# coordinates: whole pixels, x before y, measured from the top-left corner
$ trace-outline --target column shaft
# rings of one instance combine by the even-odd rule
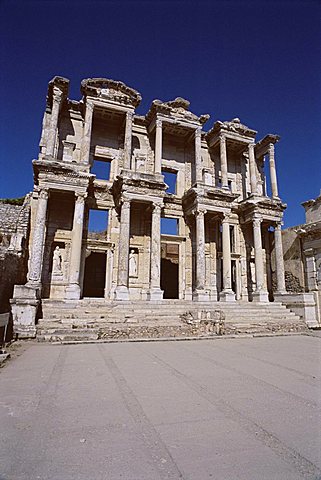
[[[85,119],[83,129],[83,134],[81,146],[81,154],[80,152],[81,163],[85,164],[89,164],[90,147],[91,141],[92,124],[94,105],[90,102],[86,101],[86,108]]]
[[[32,242],[30,264],[28,275],[28,283],[32,284],[41,285],[41,278],[43,258],[43,251],[45,238],[46,224],[46,218],[48,198],[48,190],[42,189],[39,193],[36,216],[32,238]]]
[[[220,136],[220,153],[221,171],[221,175],[222,187],[224,188],[228,188],[228,184],[227,163],[227,157],[226,144],[226,140],[225,136]]]
[[[133,112],[129,111],[126,114],[125,134],[124,147],[124,169],[130,169],[131,161],[131,157],[132,135],[132,126]]]
[[[118,267],[117,283],[116,294],[116,299],[121,300],[129,300],[128,289],[129,258],[129,250],[130,228],[130,200],[124,200],[121,207],[120,225],[119,234]]]
[[[270,175],[271,185],[272,197],[275,198],[279,198],[278,193],[278,189],[276,172],[275,159],[275,155],[274,144],[270,144],[269,147],[269,157]]]
[[[202,176],[202,169],[201,148],[201,128],[197,128],[195,131],[195,176],[196,182],[201,182],[203,177]]]
[[[162,120],[158,119],[156,121],[155,146],[155,159],[154,172],[157,173],[161,173],[161,169],[162,151]]]
[[[231,262],[230,239],[230,225],[228,219],[224,218],[222,222],[222,251],[223,263],[223,290],[231,290]]]
[[[277,276],[277,293],[286,293],[285,278],[284,265],[283,252],[282,239],[281,224],[277,223],[274,230],[275,252],[276,278]]]
[[[253,295],[253,301],[268,301],[268,294],[265,289],[264,280],[264,272],[263,251],[262,244],[261,225],[262,219],[254,218],[253,221],[253,233],[254,243],[255,265],[256,285],[256,289]]]
[[[76,194],[73,222],[72,238],[70,259],[69,276],[69,284],[66,290],[66,298],[71,299],[79,299],[81,290],[80,285],[81,261],[84,218],[85,198],[86,194]]]
[[[46,156],[54,156],[54,152],[56,140],[59,114],[62,98],[62,92],[59,88],[55,87],[53,89],[53,101],[51,115],[50,119],[50,123],[47,140],[46,151]]]
[[[223,283],[222,285],[223,289],[220,293],[220,301],[235,301],[235,295],[232,289],[231,266],[231,255],[230,232],[230,225],[228,216],[224,216],[222,222],[222,275]]]
[[[254,144],[249,144],[248,148],[249,150],[249,161],[250,175],[251,193],[253,194],[257,194],[257,181],[256,168],[256,164],[254,152]]]
[[[150,267],[150,291],[147,297],[151,300],[161,300],[163,297],[163,292],[160,288],[160,280],[161,258],[161,230],[160,226],[161,218],[161,205],[155,204],[154,205],[152,213],[151,238],[151,244]]]
[[[195,211],[196,221],[196,289],[201,290],[205,289],[205,236],[204,211]]]

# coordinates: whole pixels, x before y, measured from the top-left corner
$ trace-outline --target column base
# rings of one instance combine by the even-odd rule
[[[129,299],[129,294],[128,287],[124,286],[117,286],[115,290],[115,300],[126,301],[130,300]]]
[[[207,290],[201,289],[195,289],[193,292],[192,297],[193,301],[200,302],[205,301],[209,301],[209,293]]]
[[[72,300],[79,300],[80,298],[81,291],[80,290],[80,286],[77,284],[71,284],[66,287],[65,294],[65,299]]]
[[[263,291],[257,291],[253,292],[252,296],[253,298],[253,302],[269,302],[269,297],[268,292],[261,290]]]
[[[147,293],[147,300],[154,300],[158,301],[163,299],[163,294],[164,292],[159,288],[151,288]]]
[[[231,289],[228,289],[221,291],[219,295],[219,301],[224,302],[232,302],[236,301],[235,297],[235,293]]]
[[[14,290],[13,299],[10,301],[13,319],[13,329],[17,338],[32,338],[36,337],[36,322],[38,310],[40,302],[39,290],[37,288],[33,288],[29,285],[15,285]]]

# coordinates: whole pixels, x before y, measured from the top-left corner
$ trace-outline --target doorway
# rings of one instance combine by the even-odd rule
[[[178,299],[178,269],[179,265],[166,258],[161,258],[161,288],[164,292],[163,297],[165,299]]]
[[[83,297],[94,297],[103,298],[104,294],[106,274],[106,253],[98,253],[94,252],[89,255],[86,260],[85,265]]]

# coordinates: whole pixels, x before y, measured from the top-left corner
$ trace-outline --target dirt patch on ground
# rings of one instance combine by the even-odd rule
[[[19,340],[17,341],[13,341],[10,345],[6,345],[5,352],[11,356],[7,358],[7,359],[1,362],[0,360],[0,368],[3,368],[11,362],[13,361],[20,356],[29,348],[36,343],[38,343],[34,340]]]

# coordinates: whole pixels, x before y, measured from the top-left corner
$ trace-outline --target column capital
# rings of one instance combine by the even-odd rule
[[[258,217],[253,217],[253,223],[254,227],[260,227],[263,220],[262,218]]]
[[[94,103],[91,101],[86,101],[86,110],[89,110],[93,111],[94,107]]]
[[[75,192],[75,201],[77,204],[81,204],[84,203],[87,197],[87,192]]]
[[[41,188],[38,193],[38,198],[45,200],[48,200],[49,194],[49,189],[47,188]]]
[[[157,118],[155,122],[156,127],[158,127],[162,128],[162,123],[163,123],[161,119]]]
[[[206,209],[199,208],[195,210],[194,213],[195,217],[199,217],[197,216],[201,217],[205,215],[207,211]]]
[[[268,152],[270,156],[272,152],[273,155],[275,149],[275,145],[273,143],[269,143],[268,148]]]
[[[130,208],[131,199],[125,198],[123,198],[121,202],[121,206],[122,210],[124,208]]]
[[[152,202],[152,206],[153,212],[158,213],[160,213],[163,206],[163,203],[157,202]]]
[[[283,221],[278,221],[280,222],[276,222],[274,226],[274,229],[277,230],[281,230],[283,223],[284,225]]]
[[[248,146],[248,150],[251,150],[249,149],[253,150],[255,146],[255,144],[253,143],[249,143]]]
[[[132,120],[134,116],[134,112],[130,110],[126,112],[126,120]]]
[[[201,127],[197,127],[195,130],[195,138],[201,138],[202,127],[201,129]]]
[[[222,225],[224,223],[230,223],[231,217],[230,218],[230,213],[223,213],[222,221]]]
[[[222,134],[220,134],[219,137],[219,139],[221,143],[224,142],[225,144],[226,140],[226,135]]]
[[[63,97],[63,92],[56,86],[54,86],[53,89],[53,101],[59,103],[60,103]]]

